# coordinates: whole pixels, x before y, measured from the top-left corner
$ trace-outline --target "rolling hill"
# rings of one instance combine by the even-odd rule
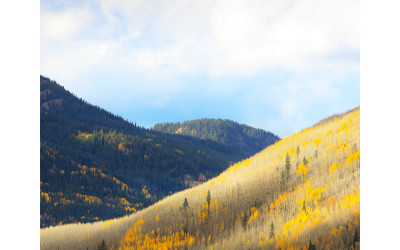
[[[127,216],[110,220],[84,224],[73,224],[41,229],[41,249],[92,249],[102,245],[116,249],[280,249],[360,249],[360,108],[356,108],[346,113],[330,117],[311,127],[283,139],[253,156],[238,162],[219,175],[196,187],[187,189],[167,197],[147,208]]]
[[[152,129],[160,132],[172,134],[180,134],[190,136],[201,139],[214,141],[233,148],[240,152],[243,152],[250,156],[260,151],[269,145],[270,145],[281,139],[279,137],[270,132],[267,132],[261,129],[256,129],[246,125],[237,123],[230,120],[202,118],[204,119],[200,119],[175,123],[163,123],[155,124]]]
[[[238,151],[231,147],[214,142],[186,136],[165,134],[137,126],[105,110],[90,104],[66,90],[60,85],[46,77],[40,76],[40,211],[40,226],[44,227],[77,222],[93,222],[126,215],[150,205],[168,195],[203,182],[219,174],[231,164],[248,156],[245,152]]]

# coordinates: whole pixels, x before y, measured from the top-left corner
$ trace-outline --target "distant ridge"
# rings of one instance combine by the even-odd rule
[[[172,134],[180,134],[197,138],[204,140],[210,140],[232,147],[236,150],[245,153],[248,157],[260,151],[266,147],[280,140],[280,138],[271,132],[267,132],[261,129],[257,129],[244,124],[240,124],[231,120],[215,119],[204,118],[189,121],[173,123],[163,123],[155,124],[152,129],[160,132]]]

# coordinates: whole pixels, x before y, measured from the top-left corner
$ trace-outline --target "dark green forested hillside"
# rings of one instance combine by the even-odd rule
[[[118,217],[147,206],[167,195],[185,188],[189,185],[185,180],[200,181],[213,177],[225,170],[231,163],[247,157],[247,153],[210,140],[203,140],[181,135],[172,135],[142,128],[78,98],[50,79],[40,76],[40,178],[41,200],[41,227],[72,222],[87,222]]]
[[[181,123],[166,123],[156,124],[153,129],[164,133],[175,134],[182,134],[205,140],[210,140],[232,147],[238,151],[242,152],[249,156],[253,155],[266,147],[276,142],[280,138],[270,132],[267,132],[261,129],[256,129],[246,125],[237,123],[230,120],[214,119],[203,118],[203,119],[192,120]]]

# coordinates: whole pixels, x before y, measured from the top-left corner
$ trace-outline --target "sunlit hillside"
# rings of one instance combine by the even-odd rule
[[[162,200],[148,208],[123,218],[90,224],[73,224],[41,229],[41,249],[97,249],[102,243],[109,249],[172,249],[176,248],[205,249],[343,249],[360,249],[360,109],[356,108],[348,113],[331,117],[309,128],[285,138],[250,158],[235,164],[217,177],[199,186],[177,193]]]

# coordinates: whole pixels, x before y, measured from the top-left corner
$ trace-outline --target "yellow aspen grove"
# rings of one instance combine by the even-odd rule
[[[301,162],[298,167],[297,174],[297,176],[301,176],[299,175],[305,176],[307,173],[307,166],[303,164],[305,163]]]
[[[329,169],[329,175],[333,173],[337,170],[337,163],[336,162],[330,166]]]

